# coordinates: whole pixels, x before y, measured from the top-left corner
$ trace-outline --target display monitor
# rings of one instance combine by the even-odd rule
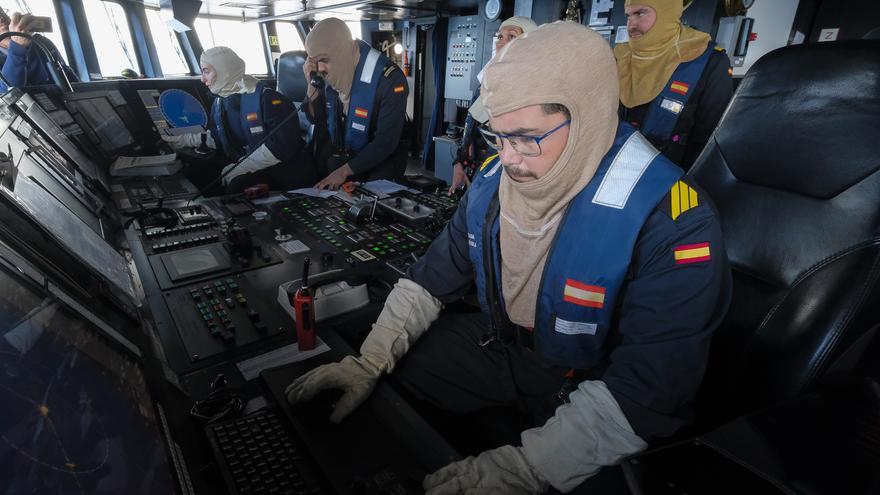
[[[127,126],[127,119],[120,114],[120,110],[124,109],[126,102],[120,92],[115,90],[64,94],[68,106],[74,117],[82,126],[88,129],[86,132],[108,157],[118,156],[123,149],[133,144],[134,140]]]
[[[28,280],[0,265],[0,424],[0,493],[77,493],[173,494],[178,491],[171,473],[156,408],[150,394],[137,348],[112,337],[112,332],[103,330],[36,286],[28,286]]]

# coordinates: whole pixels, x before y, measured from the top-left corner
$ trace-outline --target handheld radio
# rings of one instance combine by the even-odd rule
[[[315,345],[315,325],[314,304],[312,292],[308,285],[308,278],[310,262],[310,257],[305,257],[304,262],[302,284],[293,297],[292,305],[293,303],[295,313],[298,349],[301,351],[314,349]]]

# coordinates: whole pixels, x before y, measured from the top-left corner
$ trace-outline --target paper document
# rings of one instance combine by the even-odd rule
[[[149,156],[119,156],[110,167],[110,174],[113,176],[150,176],[171,175],[177,172],[182,168],[182,164],[178,161],[175,153],[170,154]]]
[[[391,194],[404,190],[412,192],[418,192],[400,184],[387,180],[376,180],[365,183],[361,186],[365,189],[378,195],[381,199]]]
[[[167,135],[174,136],[190,134],[199,134],[205,132],[206,130],[203,126],[199,125],[193,125],[195,126],[179,127],[170,127],[163,130]]]
[[[268,352],[258,356],[237,363],[238,368],[247,381],[249,381],[257,377],[262,370],[305,360],[323,353],[330,350],[330,347],[316,336],[316,344],[314,349],[307,351],[299,351],[298,344],[294,343]]]
[[[252,203],[256,205],[262,205],[269,204],[275,202],[287,200],[289,198],[279,194],[268,196],[268,197],[252,200]]]
[[[307,187],[288,191],[288,193],[305,195],[313,197],[326,198],[331,197],[337,194],[337,191],[329,190],[319,190],[311,187]]]

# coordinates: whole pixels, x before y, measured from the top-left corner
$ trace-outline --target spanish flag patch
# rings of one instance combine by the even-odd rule
[[[710,248],[709,243],[700,243],[678,246],[673,249],[674,257],[676,264],[687,264],[708,261],[711,259]]]
[[[670,90],[675,93],[682,95],[686,95],[689,89],[689,85],[685,83],[677,81],[673,81],[670,86]]]
[[[581,306],[603,309],[606,290],[602,287],[585,284],[572,279],[567,279],[564,289],[564,301]]]
[[[271,101],[272,105],[278,105],[282,104],[282,100],[278,99],[274,100]]]
[[[365,109],[360,107],[356,107],[354,112],[355,116],[362,118],[367,118],[368,116],[368,111]]]
[[[400,85],[393,88],[394,93],[401,93],[405,91],[405,87],[404,85]]]
[[[670,216],[675,221],[679,215],[699,205],[699,199],[697,191],[692,188],[682,181],[677,181],[672,187],[670,191]]]
[[[250,113],[246,115],[246,120],[249,122],[253,122],[258,120],[258,114],[254,112],[255,113]]]

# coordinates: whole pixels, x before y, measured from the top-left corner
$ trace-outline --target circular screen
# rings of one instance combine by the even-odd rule
[[[203,126],[207,126],[207,116],[204,108],[198,100],[192,95],[185,91],[177,89],[169,89],[161,93],[159,100],[159,105],[163,115],[172,127],[186,127],[199,125]]]

